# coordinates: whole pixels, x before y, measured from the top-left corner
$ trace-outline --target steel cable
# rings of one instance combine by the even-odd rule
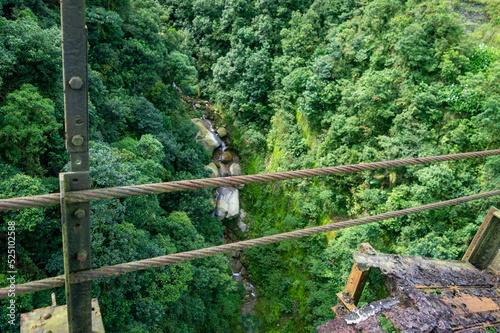
[[[117,187],[71,192],[67,194],[67,202],[70,203],[126,197],[199,189],[225,187],[248,184],[330,175],[337,175],[386,168],[391,168],[405,166],[472,158],[500,155],[500,149],[494,150],[417,158],[349,165],[294,171],[263,174],[189,180],[150,184]],[[14,210],[55,205],[60,205],[60,193],[5,199],[0,199],[0,211]]]
[[[296,239],[317,234],[366,224],[448,206],[498,195],[500,195],[500,190],[488,192],[454,199],[396,211],[345,221],[278,234],[255,239],[206,248],[147,259],[94,269],[80,272],[70,275],[70,283],[77,283],[110,277],[146,269],[165,266],[185,261],[216,255],[263,245],[271,244],[287,240]],[[15,291],[16,295],[20,295],[53,288],[65,285],[65,276],[59,276],[41,280],[30,282],[15,286]],[[0,299],[7,298],[9,287],[0,289]]]

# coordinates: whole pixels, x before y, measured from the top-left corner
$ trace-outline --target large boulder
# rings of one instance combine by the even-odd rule
[[[201,141],[204,146],[211,155],[213,152],[217,147],[221,146],[222,142],[219,137],[213,133],[210,129],[210,125],[205,121],[199,118],[191,119],[191,121],[197,126],[199,130],[196,137],[196,141]]]
[[[231,219],[237,217],[240,209],[239,204],[239,192],[236,188],[230,187],[221,187],[216,190],[217,194],[216,206],[215,211],[215,215],[218,220]]]
[[[224,127],[220,127],[217,131],[218,134],[220,138],[222,138],[226,136],[227,135],[227,131]]]
[[[222,153],[221,157],[221,161],[224,163],[228,164],[233,161],[233,156],[231,152],[227,151],[226,151]]]
[[[239,176],[243,173],[241,173],[241,168],[239,163],[232,163],[229,169],[230,171],[230,175],[233,176]]]
[[[205,170],[206,169],[212,172],[211,174],[211,178],[215,178],[220,176],[218,167],[217,166],[215,163],[211,162],[209,165],[205,166]]]
[[[230,170],[227,165],[223,164],[221,164],[220,167],[220,176],[222,177],[226,177],[230,175]]]
[[[231,259],[229,262],[231,269],[234,275],[235,274],[240,274],[242,270],[243,267],[241,262],[236,259]]]

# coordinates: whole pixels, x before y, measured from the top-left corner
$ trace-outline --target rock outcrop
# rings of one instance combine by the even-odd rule
[[[236,163],[232,163],[229,169],[230,171],[230,175],[233,176],[239,176],[243,173],[241,173],[241,169],[240,164]]]
[[[229,167],[224,164],[221,164],[220,167],[220,176],[222,177],[226,177],[230,175],[230,171]]]
[[[239,203],[239,192],[236,188],[230,187],[222,187],[217,189],[217,198],[216,202],[215,215],[218,220],[229,219],[234,218],[238,216],[240,210]]]
[[[247,224],[245,223],[244,222],[246,216],[246,212],[242,209],[241,209],[239,214],[237,226],[238,226],[242,233],[245,233],[247,229]]]
[[[220,127],[217,131],[217,133],[221,139],[222,138],[225,137],[227,135],[227,131],[224,127]]]
[[[214,150],[218,147],[222,145],[222,141],[210,130],[210,125],[205,121],[201,119],[196,118],[190,120],[197,126],[199,130],[196,137],[196,141],[201,141],[204,146],[210,154],[213,154]]]
[[[214,162],[212,162],[204,168],[212,172],[211,174],[211,178],[213,178],[220,177],[219,170],[217,166]]]
[[[233,156],[231,152],[227,151],[224,151],[221,156],[221,160],[222,162],[227,164],[232,162],[233,160]]]

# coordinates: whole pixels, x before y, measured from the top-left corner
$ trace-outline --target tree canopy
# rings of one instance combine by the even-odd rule
[[[202,145],[194,140],[198,129],[189,119],[199,115],[182,99],[177,87],[188,97],[209,100],[224,121],[245,174],[274,172],[500,148],[500,27],[498,1],[371,0],[367,1],[285,0],[88,0],[86,10],[89,50],[90,171],[94,188],[201,178],[209,176],[204,166],[211,160]],[[257,288],[258,302],[251,320],[239,316],[244,288],[233,281],[227,258],[222,255],[94,282],[93,295],[99,299],[107,332],[245,332],[250,324],[262,332],[314,332],[317,325],[333,319],[334,294],[342,290],[353,263],[351,255],[365,241],[381,252],[455,259],[461,258],[490,205],[498,205],[498,197],[416,214],[354,228],[246,250],[242,260]],[[0,198],[58,192],[58,173],[68,170],[68,156],[64,148],[60,15],[57,1],[23,0],[0,0]],[[248,185],[239,192],[249,230],[242,238],[253,238],[431,203],[500,187],[500,157],[368,171],[349,175]],[[234,223],[213,218],[213,194],[209,189],[91,202],[93,268],[221,244],[224,229]],[[59,212],[55,207],[0,213],[0,229],[5,233],[8,221],[17,221],[19,283],[63,273]],[[18,297],[18,313],[50,305],[50,291]],[[360,305],[384,295],[381,276],[371,276]],[[59,304],[65,304],[63,289],[56,289]],[[0,331],[19,331],[2,321]],[[7,254],[5,242],[0,242],[0,251]],[[6,275],[0,272],[0,282],[6,285]]]

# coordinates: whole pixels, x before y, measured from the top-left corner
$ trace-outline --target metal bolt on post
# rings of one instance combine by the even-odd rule
[[[83,85],[83,82],[81,78],[79,77],[73,77],[69,80],[69,84],[72,89],[81,89]]]

